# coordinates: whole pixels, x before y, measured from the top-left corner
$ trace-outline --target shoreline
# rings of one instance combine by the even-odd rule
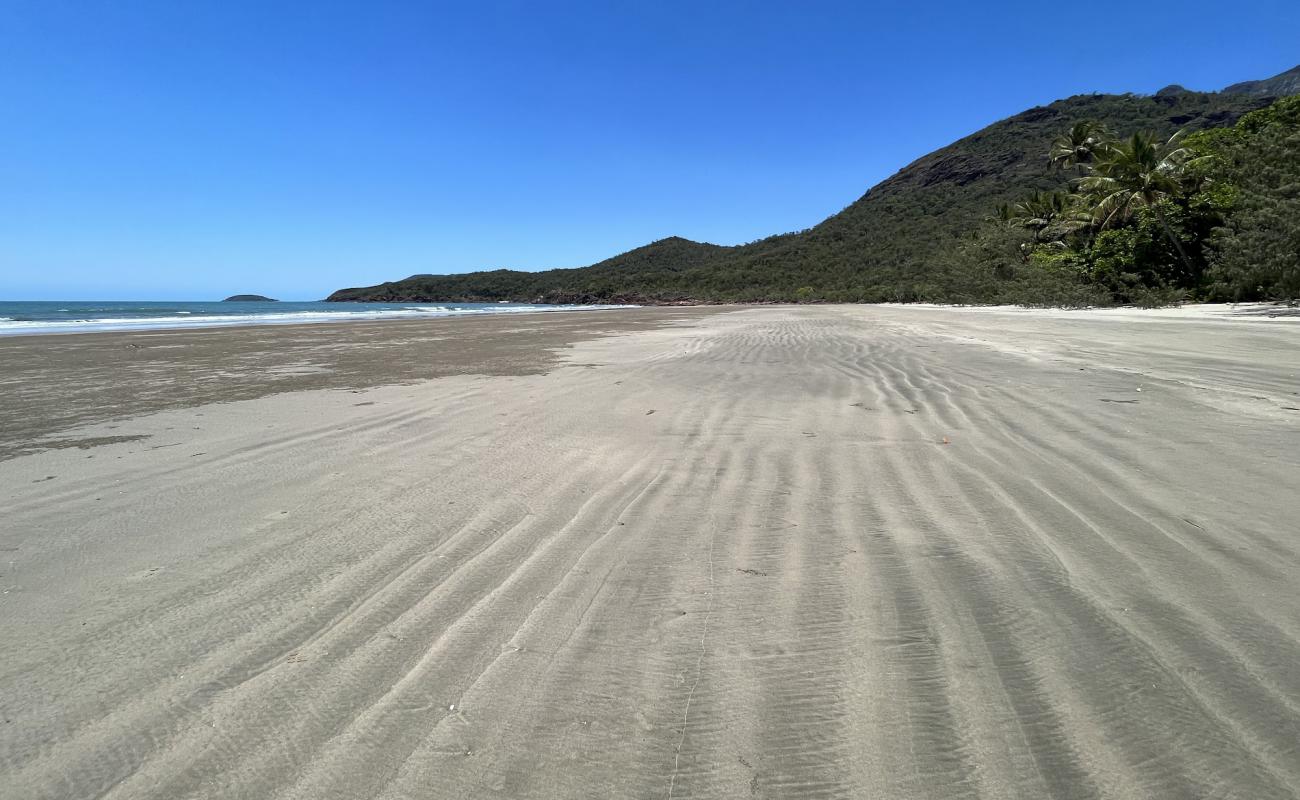
[[[646,330],[719,312],[705,309],[592,309],[580,314],[554,312],[491,314],[348,321],[344,324],[295,323],[0,336],[0,460],[40,449],[78,447],[78,438],[59,437],[59,432],[88,422],[127,418],[141,413],[312,389],[359,389],[391,383],[407,383],[458,374],[511,375],[541,373],[559,363],[559,353],[579,342],[617,332]]]
[[[169,331],[193,331],[255,327],[284,327],[347,323],[371,323],[418,322],[439,319],[456,319],[577,312],[588,313],[642,309],[733,309],[845,307],[945,310],[972,313],[995,313],[1073,318],[1085,315],[1095,318],[1188,320],[1263,321],[1300,317],[1300,308],[1284,301],[1263,301],[1239,303],[1185,303],[1163,307],[1111,306],[1074,308],[1001,305],[978,305],[923,303],[790,303],[778,302],[683,302],[629,304],[580,304],[494,310],[464,310],[450,309],[445,312],[397,309],[377,312],[364,318],[348,318],[335,311],[335,318],[307,319],[277,319],[272,315],[235,320],[189,321],[185,317],[169,318],[165,321],[115,325],[110,322],[102,323],[103,327],[62,330],[0,329],[0,341],[13,338]],[[381,301],[346,301],[364,305]]]
[[[531,312],[345,321],[349,324],[297,323],[50,333],[0,337],[0,460],[43,449],[81,446],[78,439],[58,435],[86,421],[114,419],[158,410],[313,389],[355,389],[462,374],[513,375],[543,372],[563,362],[560,354],[579,343],[615,334],[696,322],[717,314],[806,311],[874,315],[883,319],[932,316],[934,332],[983,319],[1000,319],[1014,328],[1061,320],[1099,325],[1099,334],[1112,326],[1154,324],[1164,328],[1205,324],[1269,329],[1300,323],[1300,310],[1263,304],[1207,305],[1170,309],[1041,309],[1016,307],[874,304],[651,306],[627,309],[588,309],[585,313]],[[1006,335],[998,346],[1025,353],[1042,351],[1045,341],[1031,336],[1011,348]],[[50,385],[60,385],[65,397],[53,407],[42,407]]]
[[[168,317],[84,320],[6,320],[11,324],[31,325],[33,327],[0,327],[0,338],[33,336],[141,332],[169,330],[197,330],[262,326],[312,325],[332,323],[354,323],[441,319],[549,313],[613,311],[634,309],[641,306],[596,304],[581,306],[558,305],[551,308],[523,307],[516,305],[498,308],[462,309],[429,304],[432,308],[406,308],[369,311],[295,311],[254,315],[214,315],[210,318],[202,316],[177,315]]]

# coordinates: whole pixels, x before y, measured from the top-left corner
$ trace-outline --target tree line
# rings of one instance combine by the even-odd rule
[[[1061,181],[1057,189],[1038,190],[995,208],[984,225],[949,252],[943,270],[946,293],[971,300],[1073,305],[1128,303],[1156,306],[1187,299],[1211,301],[1294,300],[1300,297],[1300,97],[1290,97],[1242,117],[1235,126],[1176,133],[1167,138],[1140,130],[1121,137],[1097,121],[1079,121],[1054,140],[1047,158]]]

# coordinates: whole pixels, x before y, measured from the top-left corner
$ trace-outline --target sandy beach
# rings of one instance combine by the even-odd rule
[[[823,306],[636,310],[474,319],[5,338],[0,350],[0,798],[891,798],[1298,798],[1300,786],[1300,317],[1252,311],[1082,312]]]

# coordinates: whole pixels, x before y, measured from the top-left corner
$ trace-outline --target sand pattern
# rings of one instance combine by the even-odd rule
[[[672,312],[633,331],[571,338],[547,372],[369,382],[364,391],[316,388],[158,410],[57,435],[144,437],[21,455],[0,464],[0,796],[16,798],[1292,798],[1300,796],[1300,426],[1298,321],[1032,314],[854,307]]]

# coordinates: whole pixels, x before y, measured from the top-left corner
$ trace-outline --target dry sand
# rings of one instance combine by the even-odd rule
[[[1241,315],[982,312],[914,308],[818,307],[638,311],[631,314],[36,338],[0,342],[5,460],[0,462],[0,797],[11,798],[1047,798],[1297,798],[1300,780],[1300,320]]]

